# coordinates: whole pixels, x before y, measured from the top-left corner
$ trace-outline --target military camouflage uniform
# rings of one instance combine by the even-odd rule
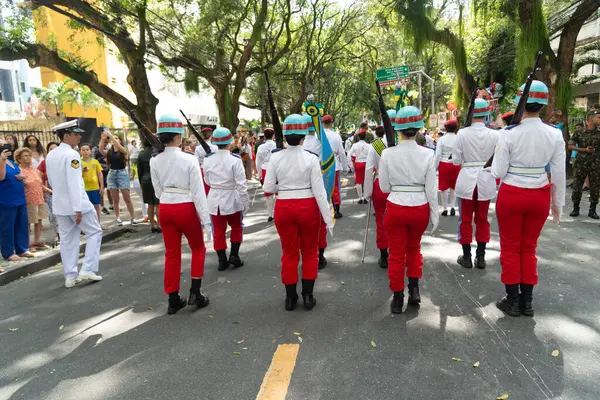
[[[600,184],[600,130],[597,128],[593,130],[576,131],[569,141],[569,145],[574,145],[580,148],[594,147],[597,150],[593,153],[588,153],[578,152],[573,165],[574,169],[574,176],[572,198],[574,207],[578,208],[582,195],[582,190],[586,177],[589,176],[590,188],[590,201],[593,206],[599,202]]]

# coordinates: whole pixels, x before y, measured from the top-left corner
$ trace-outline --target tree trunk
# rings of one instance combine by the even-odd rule
[[[238,116],[239,110],[239,99],[236,99],[235,104],[229,88],[229,84],[215,84],[211,85],[215,91],[215,99],[218,107],[219,117],[221,125],[229,129],[230,131],[235,132],[239,124],[239,120]]]
[[[302,107],[307,96],[306,85],[306,80],[304,79],[301,84],[299,96],[292,106],[290,112],[291,113],[301,114],[302,110]]]

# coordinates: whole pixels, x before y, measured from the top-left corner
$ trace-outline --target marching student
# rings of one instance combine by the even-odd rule
[[[354,159],[355,179],[356,188],[359,200],[358,204],[366,204],[368,203],[366,199],[363,195],[363,186],[365,178],[365,171],[369,149],[371,146],[365,142],[366,134],[366,130],[360,130],[358,133],[359,142],[353,144],[349,153],[348,154],[348,159]],[[351,167],[350,163],[348,167]]]
[[[95,210],[86,193],[82,174],[80,154],[74,148],[80,143],[82,130],[78,125],[77,119],[54,126],[53,130],[60,139],[61,145],[48,154],[46,160],[46,168],[49,184],[53,191],[52,202],[53,212],[57,220],[61,242],[60,247],[61,260],[63,265],[65,280],[65,287],[70,288],[83,279],[99,281],[103,278],[97,274],[98,270],[102,232]],[[77,266],[79,257],[80,237],[81,232],[85,234],[86,248],[81,271],[78,273]]]
[[[447,216],[449,210],[451,216],[455,216],[455,204],[456,198],[455,191],[456,183],[460,170],[460,166],[453,164],[451,157],[456,139],[457,120],[449,120],[444,125],[446,132],[442,137],[438,139],[436,151],[436,167],[439,175],[438,186],[441,196],[443,210],[441,216]]]
[[[390,289],[394,294],[391,304],[391,312],[397,314],[402,313],[404,298],[405,274],[408,278],[409,305],[416,305],[420,304],[419,281],[422,276],[423,258],[421,252],[421,239],[430,221],[432,225],[432,232],[436,230],[439,220],[434,153],[429,149],[419,146],[415,139],[418,130],[424,126],[421,111],[414,106],[407,106],[400,109],[396,116],[396,129],[400,130],[402,140],[396,145],[383,150],[378,170],[379,176],[379,184],[383,193],[389,193],[384,219],[384,224],[389,243],[388,273]]]
[[[492,165],[492,175],[502,179],[496,206],[500,237],[500,260],[502,268],[501,281],[505,284],[506,296],[496,304],[498,308],[511,316],[533,316],[532,297],[533,288],[538,283],[537,260],[536,254],[537,242],[552,206],[553,223],[559,224],[565,200],[566,185],[565,170],[565,144],[561,131],[543,122],[540,118],[540,111],[548,102],[548,88],[543,82],[534,80],[531,85],[530,92],[522,119],[519,124],[506,127],[502,133],[497,147]],[[553,180],[550,184],[544,167],[549,163]],[[514,101],[517,105],[525,85],[522,85]]]
[[[340,171],[348,172],[345,149],[342,144],[341,136],[332,130],[333,118],[331,115],[326,115],[322,117],[323,126],[336,160],[336,172],[335,183],[332,198],[335,213],[334,216],[337,220],[343,217],[340,211],[341,203],[341,188]]]
[[[490,108],[486,100],[479,98],[475,100],[472,125],[459,130],[452,151],[452,162],[456,165],[461,167],[455,187],[456,195],[459,199],[459,233],[458,238],[464,253],[458,257],[457,263],[465,268],[473,268],[473,261],[471,257],[471,244],[473,237],[473,218],[476,226],[475,236],[477,244],[475,267],[481,269],[486,268],[485,253],[486,245],[490,239],[490,224],[488,220],[488,213],[490,202],[496,195],[496,181],[492,176],[489,168],[482,168],[493,154],[499,137],[498,132],[485,126],[485,118],[490,114]]]
[[[267,128],[263,130],[265,141],[263,144],[259,145],[256,154],[256,167],[260,174],[261,180],[260,178],[261,184],[264,184],[264,180],[266,175],[272,150],[276,148],[275,140],[273,140],[274,132],[273,128]],[[265,199],[267,204],[268,222],[272,222],[274,219],[274,207],[275,199],[272,193],[264,192]]]
[[[200,292],[204,269],[206,249],[201,231],[210,234],[211,226],[202,179],[197,162],[193,156],[180,150],[184,128],[182,122],[177,115],[165,114],[159,118],[157,131],[160,142],[165,145],[165,151],[150,159],[150,170],[155,194],[160,201],[160,220],[165,248],[164,292],[168,295],[168,315],[174,314],[187,304],[202,308],[209,304],[209,299]],[[181,235],[185,235],[192,253],[191,262],[191,285],[189,299],[179,296],[181,268]]]
[[[290,311],[295,309],[299,298],[296,289],[298,278],[298,265],[302,254],[302,296],[305,309],[310,310],[317,304],[313,294],[314,285],[318,274],[318,252],[319,240],[318,236],[320,220],[322,218],[328,229],[332,230],[333,224],[322,177],[319,157],[303,148],[302,143],[308,133],[308,126],[304,117],[293,113],[284,120],[283,129],[288,148],[273,150],[264,184],[265,191],[274,192],[278,187],[278,196],[275,206],[275,224],[281,241],[282,251],[282,280],[286,288],[285,308]]]
[[[216,145],[211,141],[212,137],[213,129],[208,127],[201,129],[201,134],[210,148],[212,153],[215,153],[218,149]],[[204,180],[204,170],[203,168],[204,160],[207,154],[202,145],[197,145],[194,151],[201,169],[202,175]],[[208,194],[211,188],[207,185],[205,179],[204,182],[205,193]]]
[[[238,254],[243,238],[243,217],[249,209],[249,197],[247,192],[246,175],[242,161],[238,155],[230,152],[230,148],[234,138],[228,128],[220,127],[213,132],[213,142],[218,147],[217,151],[206,156],[204,160],[204,170],[206,182],[211,189],[207,198],[209,212],[213,221],[214,233],[214,250],[218,253],[219,262],[218,271],[226,270],[231,264],[236,268],[245,265]],[[228,260],[226,252],[227,248],[226,234],[227,224],[231,227],[230,239],[231,245],[231,252]]]

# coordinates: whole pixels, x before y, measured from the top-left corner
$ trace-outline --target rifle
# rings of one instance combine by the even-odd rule
[[[202,147],[207,155],[212,153],[212,151],[209,145],[208,144],[201,135],[195,128],[187,117],[181,109],[180,112],[186,121],[189,129],[194,135],[197,139],[199,143]]]
[[[284,147],[283,132],[281,124],[275,104],[273,98],[272,88],[270,84],[268,74],[268,72],[265,68],[264,72],[267,88],[267,92],[270,110],[273,128],[275,134],[276,148],[280,149]]]
[[[540,64],[543,53],[541,50],[537,54],[536,59],[533,70],[529,74],[514,114],[511,120],[511,125],[519,124],[523,116],[529,95],[531,86],[534,79],[534,75],[536,71],[540,69]],[[494,158],[493,154],[483,167],[485,168],[491,166]]]
[[[395,137],[394,130],[392,126],[391,121],[387,113],[383,99],[380,86],[378,79],[376,79],[375,82],[377,90],[378,100],[381,115],[387,141],[388,147],[391,147],[395,145]]]
[[[154,148],[160,152],[164,151],[164,146],[157,138],[150,129],[137,118],[134,112],[128,105],[125,101],[122,101],[123,106],[127,109],[130,117],[139,128],[139,131],[144,137]]]
[[[464,127],[468,127],[472,125],[472,122],[474,110],[475,100],[477,98],[478,86],[477,84],[472,94],[470,100],[470,102],[467,114],[465,121]]]

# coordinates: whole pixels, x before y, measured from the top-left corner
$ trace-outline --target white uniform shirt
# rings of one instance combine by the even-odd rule
[[[461,129],[458,131],[452,154],[452,162],[456,165],[462,165],[457,181],[455,191],[457,197],[470,200],[473,198],[473,193],[476,186],[478,189],[478,199],[483,201],[495,198],[496,194],[496,183],[489,168],[484,170],[481,166],[469,166],[470,163],[486,163],[493,154],[499,137],[497,131],[487,128],[483,123],[477,122],[468,127]]]
[[[544,168],[549,162],[552,176],[552,202],[554,206],[561,207],[565,205],[565,153],[565,143],[561,131],[542,122],[541,118],[527,118],[522,120],[520,124],[501,131],[492,166],[492,175],[497,178],[501,178],[503,183],[523,188],[540,188],[549,184],[546,172],[541,173],[536,176],[526,176],[519,173],[523,171],[509,172],[509,167],[532,168]]]
[[[216,215],[220,212],[221,215],[229,215],[249,208],[249,198],[247,190],[245,170],[241,158],[227,150],[217,150],[217,152],[206,157],[204,161],[204,167],[205,181],[211,188],[208,197],[208,207],[210,215]]]
[[[363,187],[364,189],[364,196],[367,198],[372,197],[374,181],[375,177],[374,170],[378,168],[380,160],[380,156],[371,144],[369,144],[369,148],[367,158],[365,173],[365,179]],[[381,139],[387,147],[387,140],[384,135]]]
[[[90,202],[85,190],[85,187],[82,175],[80,154],[67,144],[61,143],[59,146],[47,155],[46,162],[47,173],[50,187],[53,189],[52,204],[53,213],[56,215],[67,216],[73,215],[77,212],[85,213],[94,210],[94,206]]]
[[[304,149],[318,155],[320,159],[321,149],[321,144],[320,140],[315,136],[317,135],[306,135],[303,143],[303,147]]]
[[[268,140],[259,146],[256,153],[256,166],[258,171],[261,171],[262,169],[266,170],[268,166],[270,159],[272,150],[276,148],[276,144],[274,140]]]
[[[204,189],[202,177],[196,160],[193,155],[182,151],[177,147],[166,147],[165,151],[150,159],[150,167],[152,182],[156,196],[162,204],[176,204],[192,202],[203,225],[211,224],[211,220],[208,212],[206,196]],[[178,190],[181,192],[172,192],[168,190]]]
[[[355,162],[366,163],[369,150],[372,146],[369,144],[367,144],[363,139],[358,142],[353,144],[348,156],[349,167],[351,167],[352,159],[353,156],[356,157]]]
[[[195,156],[197,157],[200,167],[203,168],[204,159],[206,156],[206,152],[202,146],[202,145],[198,144],[196,147],[195,152]],[[218,149],[218,147],[211,142],[210,141],[206,143],[208,144],[210,148],[212,153],[216,153]]]
[[[345,150],[347,154],[350,150],[353,144],[353,136],[348,138],[347,138],[345,142]]]
[[[427,134],[428,135],[424,135],[426,140],[426,146],[432,149],[436,146],[435,145],[433,138],[432,139],[431,135]]]
[[[436,150],[436,159],[435,166],[436,164],[436,169],[439,168],[439,163],[441,162],[452,163],[452,160],[448,158],[452,155],[452,153],[455,143],[457,137],[455,133],[448,132],[438,139]]]
[[[346,171],[348,170],[345,150],[342,144],[341,136],[330,129],[324,129],[331,147],[336,159],[336,171],[342,170]]]
[[[286,191],[286,198],[294,198],[294,191],[298,192],[300,198],[308,198],[303,194],[305,189],[310,189],[317,202],[322,217],[327,226],[332,226],[332,218],[323,181],[321,172],[321,168],[319,158],[313,154],[307,151],[301,146],[290,146],[285,149],[277,151],[272,155],[263,188],[265,192],[274,193],[277,189],[279,193]],[[279,196],[276,201],[281,201]]]
[[[390,193],[387,201],[404,206],[418,206],[429,203],[430,214],[429,220],[433,225],[437,225],[439,220],[436,173],[434,163],[434,155],[431,150],[417,145],[416,140],[403,140],[395,146],[385,149],[382,154],[378,169],[380,189],[385,193]],[[424,192],[400,192],[392,191],[392,186],[424,186]]]

